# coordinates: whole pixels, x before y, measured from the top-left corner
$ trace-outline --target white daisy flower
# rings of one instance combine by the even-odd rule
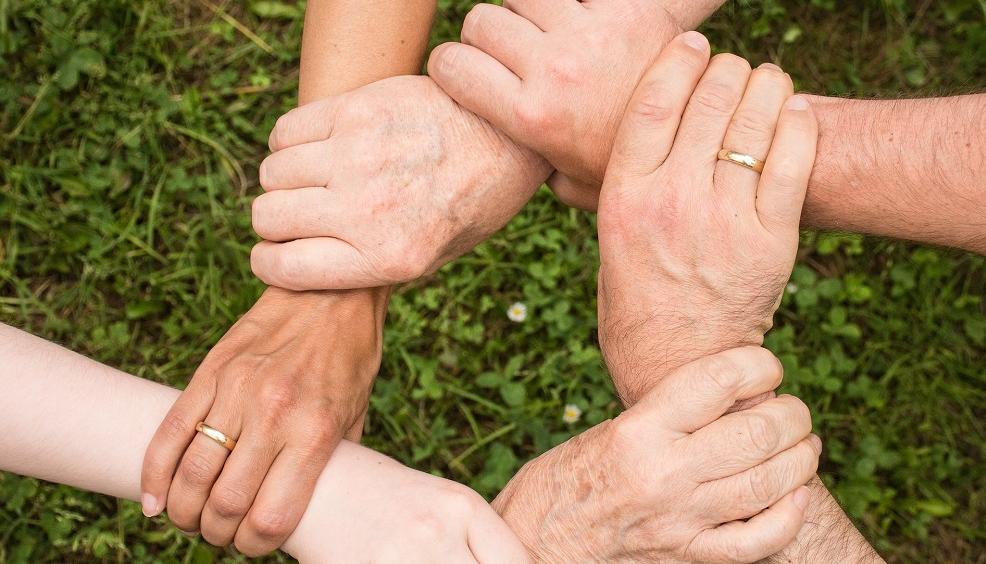
[[[582,414],[582,410],[578,406],[574,404],[569,404],[565,406],[562,418],[564,422],[569,424],[573,424],[577,422],[581,419]]]
[[[507,311],[507,316],[511,321],[519,323],[525,321],[527,317],[527,308],[525,304],[518,302],[510,306]]]
[[[786,289],[787,293],[792,294],[793,294],[797,293],[798,289],[799,289],[797,285],[792,282],[792,283],[787,284]]]

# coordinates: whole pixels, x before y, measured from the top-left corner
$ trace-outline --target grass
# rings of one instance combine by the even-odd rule
[[[0,319],[146,378],[182,386],[201,357],[262,290],[248,269],[250,198],[257,193],[256,171],[272,121],[294,104],[302,11],[293,4],[145,0],[0,0]],[[972,255],[850,235],[806,233],[794,278],[768,342],[789,368],[785,388],[804,397],[827,444],[821,473],[870,541],[891,561],[986,562],[986,374],[986,261]],[[420,469],[465,482],[491,496],[525,460],[618,411],[595,341],[594,261],[598,254],[591,216],[562,208],[543,192],[503,232],[460,261],[398,293],[391,306],[382,373],[374,393],[366,443]],[[981,0],[761,1],[736,1],[703,27],[717,49],[783,64],[804,91],[869,97],[964,93],[986,87],[986,4]],[[145,521],[136,505],[9,475],[0,475],[0,562],[120,561],[201,563],[239,560],[235,554],[184,538],[161,520]],[[471,1],[441,0],[432,44],[454,37]],[[504,311],[514,301],[526,302],[531,314],[523,324],[510,323]],[[567,402],[584,409],[583,421],[571,426],[560,419]]]

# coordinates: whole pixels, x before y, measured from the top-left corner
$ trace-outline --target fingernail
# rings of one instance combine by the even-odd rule
[[[758,67],[759,69],[776,71],[779,72],[783,72],[781,68],[778,66],[774,64],[767,62],[762,64]]]
[[[195,538],[198,534],[197,532],[190,532],[179,529],[177,529],[181,534],[187,537],[191,538]]]
[[[157,498],[149,493],[143,493],[141,499],[143,514],[147,517],[154,517],[161,513],[161,508],[159,507]]]
[[[798,111],[806,111],[809,107],[809,103],[807,99],[803,96],[799,95],[795,95],[788,99],[785,105],[788,109]]]
[[[810,494],[809,489],[805,486],[801,486],[795,493],[793,499],[794,503],[799,509],[804,510],[806,509],[809,503],[810,499]]]
[[[822,453],[823,443],[819,436],[814,434],[810,434],[810,439],[812,443],[815,447],[818,452]]]
[[[705,51],[707,44],[707,40],[700,32],[690,31],[682,35],[684,43],[692,48],[701,51]]]

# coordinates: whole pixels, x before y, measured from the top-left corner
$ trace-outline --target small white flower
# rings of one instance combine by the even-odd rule
[[[792,294],[796,294],[799,289],[797,285],[792,282],[787,284],[786,289],[787,293]]]
[[[525,321],[527,317],[527,308],[525,304],[518,302],[510,306],[507,311],[507,315],[510,320],[519,323]]]
[[[582,411],[577,405],[573,404],[569,404],[565,406],[562,418],[564,422],[569,424],[573,424],[579,421],[582,415]]]

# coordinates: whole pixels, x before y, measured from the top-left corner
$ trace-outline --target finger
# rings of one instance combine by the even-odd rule
[[[469,525],[467,533],[468,545],[476,561],[482,564],[493,564],[505,562],[517,563],[530,561],[526,549],[509,526],[491,508],[487,507],[483,510],[477,512]]]
[[[810,493],[807,487],[802,486],[786,496],[769,508],[747,521],[735,521],[702,532],[695,538],[690,546],[689,560],[710,561],[731,561],[754,562],[776,553],[786,547],[797,535],[805,521],[805,512],[810,500]]]
[[[142,510],[146,516],[152,517],[161,513],[167,504],[168,494],[175,472],[183,455],[196,435],[195,425],[204,419],[213,403],[216,392],[214,378],[197,375],[171,408],[152,438],[145,453],[141,474]]]
[[[746,471],[724,479],[703,483],[699,488],[700,494],[708,501],[707,505],[716,508],[716,524],[741,519],[747,519],[774,504],[783,497],[809,481],[816,473],[822,446],[821,440],[815,435],[810,435],[794,446],[776,455],[765,462]]]
[[[230,453],[225,447],[201,433],[197,433],[180,462],[170,489],[167,502],[168,517],[174,525],[183,531],[190,532],[199,530],[201,514],[208,496]],[[216,403],[204,419],[206,424],[236,440],[240,432],[241,422],[238,411],[224,400],[222,396],[218,396]]]
[[[663,427],[677,433],[693,433],[716,421],[739,400],[749,399],[773,390],[780,384],[783,376],[783,367],[773,354],[765,349],[757,347],[745,347],[726,351],[700,359],[678,369],[668,376],[641,401]]]
[[[583,8],[577,0],[503,0],[504,7],[522,16],[536,25],[542,30],[547,31],[573,17],[577,16]]]
[[[727,415],[682,439],[683,447],[688,454],[703,462],[694,477],[701,482],[725,478],[747,470],[790,448],[808,436],[811,430],[810,412],[803,402],[794,396],[782,395],[747,410]]]
[[[724,148],[754,157],[760,160],[765,160],[770,149],[781,108],[793,92],[793,84],[789,76],[778,67],[766,64],[753,71],[743,98],[731,121],[723,143]],[[719,160],[715,168],[714,184],[720,198],[729,203],[731,209],[740,211],[750,218],[756,213],[756,194],[760,177],[759,173],[731,162]]]
[[[709,63],[710,48],[707,39],[699,32],[686,32],[670,42],[641,80],[628,106],[615,141],[607,175],[640,177],[652,173],[665,161],[674,143],[681,121],[681,117]]]
[[[303,239],[282,243],[263,241],[254,246],[251,253],[251,266],[255,275],[266,284],[294,291],[354,289],[377,287],[405,281],[385,279],[374,270],[360,251],[345,241],[333,238],[320,237]]]
[[[725,413],[731,413],[745,410],[755,406],[765,401],[776,397],[776,394],[773,390],[753,397],[735,402]]]
[[[463,44],[473,46],[494,58],[519,77],[524,77],[524,71],[533,59],[532,52],[540,40],[541,30],[528,20],[509,10],[493,4],[481,3],[475,5],[467,15],[462,25],[461,40]]]
[[[757,195],[757,211],[762,224],[773,232],[796,232],[799,225],[807,188],[815,160],[818,131],[817,121],[808,101],[804,96],[797,95],[788,99],[782,110],[776,129],[775,137],[761,177]]]
[[[269,147],[272,152],[280,151],[291,146],[325,140],[331,137],[334,126],[336,112],[344,99],[344,95],[326,98],[295,108],[278,118],[269,136]]]
[[[523,132],[516,117],[516,110],[521,100],[521,79],[494,58],[477,48],[459,43],[444,43],[433,50],[428,62],[428,74],[448,95],[464,108],[485,119],[519,143],[524,144],[530,140],[517,136]]]
[[[348,233],[353,226],[353,202],[340,190],[317,187],[289,190],[277,190],[260,195],[254,201],[252,207],[252,224],[256,233],[265,240],[277,242],[316,237],[333,237],[340,233]]]
[[[332,142],[327,140],[289,146],[271,154],[261,164],[259,170],[259,182],[265,191],[303,188],[316,186],[327,187],[331,184]]]
[[[751,72],[750,65],[746,60],[731,54],[721,54],[712,58],[708,68],[687,105],[671,157],[690,170],[714,170],[718,153],[722,148],[727,128],[744,94]]]
[[[600,191],[600,187],[574,179],[557,171],[552,174],[547,182],[557,199],[567,206],[595,213],[597,211]]]
[[[288,445],[279,453],[262,484],[255,500],[235,535],[235,547],[246,556],[256,557],[266,554],[280,547],[297,526],[310,500],[317,480],[342,436],[336,436],[315,446],[303,447]]]
[[[206,541],[216,546],[226,546],[231,543],[240,524],[249,510],[280,448],[280,443],[270,436],[248,427],[244,431],[240,440],[228,458],[206,501],[201,517],[201,534]]]

